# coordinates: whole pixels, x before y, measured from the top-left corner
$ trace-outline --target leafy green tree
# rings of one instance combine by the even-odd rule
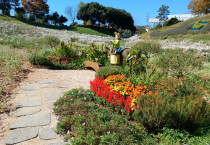
[[[19,18],[23,19],[26,12],[25,11],[23,8],[24,7],[17,7],[16,9],[15,7],[15,12],[16,12],[15,16],[18,18]]]
[[[168,16],[170,12],[169,9],[168,11],[169,7],[170,6],[162,5],[157,12],[159,12],[157,17],[155,17],[159,19],[159,21],[164,22],[168,19],[167,15]]]
[[[49,23],[49,21],[51,25],[53,18],[54,17],[50,14],[46,15],[45,14],[44,21],[45,23]]]
[[[77,14],[77,19],[79,20],[83,20],[85,25],[86,25],[86,23],[89,19],[90,21],[90,15],[86,12],[88,11],[88,7],[85,5],[83,6],[81,6]]]
[[[81,6],[77,14],[77,19],[85,21],[84,22],[85,25],[86,23],[86,22],[90,20],[92,24],[95,24],[96,22],[104,24],[108,24],[107,23],[111,26],[118,27],[124,29],[129,29],[133,31],[135,31],[134,21],[130,13],[126,12],[125,10],[117,9],[109,7],[105,7],[95,2],[91,2],[93,3],[84,4],[86,5]]]
[[[56,12],[55,11],[52,15],[52,22],[55,26],[56,25],[59,23],[59,14]]]
[[[58,22],[60,26],[64,25],[62,24],[68,21],[68,19],[62,15],[61,15]]]
[[[17,8],[15,7],[19,6],[19,0],[0,0],[0,10],[2,10],[2,14],[5,15],[10,15],[10,12],[12,8]]]
[[[36,19],[40,20],[44,20],[45,16],[46,13],[41,11],[42,12],[39,12],[35,14],[36,18]]]

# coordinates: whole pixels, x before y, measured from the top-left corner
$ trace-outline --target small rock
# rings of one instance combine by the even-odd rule
[[[45,113],[43,114],[37,114],[24,117],[18,120],[14,123],[10,125],[10,129],[20,128],[29,127],[38,126],[42,126],[49,125],[51,121],[51,118],[50,113]]]
[[[20,87],[21,89],[29,91],[37,89],[36,88],[36,86],[31,84],[27,85],[21,85]]]
[[[39,137],[42,139],[47,140],[59,138],[60,136],[56,134],[54,130],[56,129],[50,128],[45,128],[40,132]]]
[[[32,128],[28,129],[28,128],[26,129],[18,129],[10,131],[6,139],[6,144],[14,144],[22,142],[33,138],[37,137],[39,129],[38,131],[38,128]]]
[[[37,98],[31,98],[29,99],[24,99],[17,102],[16,107],[25,107],[40,106],[41,104],[41,99]]]
[[[36,109],[32,108],[21,108],[23,109],[18,109],[16,113],[16,115],[17,117],[27,115],[31,115],[41,111],[43,109],[39,108],[34,108]]]

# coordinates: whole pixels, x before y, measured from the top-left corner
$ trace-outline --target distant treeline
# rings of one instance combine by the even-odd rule
[[[81,5],[77,14],[77,19],[79,20],[83,20],[84,24],[86,24],[90,20],[92,25],[96,24],[96,22],[100,24],[108,25],[113,27],[117,27],[123,29],[128,29],[132,31],[135,31],[134,21],[130,13],[129,13],[124,10],[114,8],[110,7],[106,7],[96,2],[90,2],[92,3],[83,4],[82,7]]]

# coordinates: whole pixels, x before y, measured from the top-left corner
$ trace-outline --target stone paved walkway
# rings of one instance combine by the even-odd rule
[[[89,81],[93,79],[95,72],[91,71],[60,71],[41,69],[37,69],[33,73],[29,75],[27,80],[21,83],[21,84],[17,90],[18,92],[15,97],[16,101],[16,109],[9,118],[13,116],[9,123],[9,132],[5,136],[3,144],[33,145],[37,144],[42,145],[62,145],[67,143],[63,141],[63,136],[58,135],[54,132],[56,125],[58,121],[58,116],[54,115],[52,110],[54,102],[60,97],[64,94],[64,92],[74,88],[82,87],[85,89],[89,89]]]

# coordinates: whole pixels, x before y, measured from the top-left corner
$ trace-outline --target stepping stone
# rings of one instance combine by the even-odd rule
[[[36,96],[37,94],[37,92],[35,91],[27,91],[25,92],[26,96]]]
[[[37,83],[42,84],[50,84],[55,82],[52,80],[44,79],[46,80],[41,80],[37,81]]]
[[[28,128],[26,129],[18,129],[10,131],[6,139],[6,144],[14,144],[19,143],[24,141],[29,140],[38,136],[38,132],[39,132],[38,128],[32,128],[28,129]]]
[[[56,86],[53,84],[45,84],[47,85],[43,85],[42,88],[54,88]]]
[[[31,84],[27,85],[21,85],[20,87],[21,89],[29,91],[37,89],[36,88],[36,86]]]
[[[55,139],[60,137],[60,135],[57,135],[54,130],[56,129],[50,128],[45,128],[43,129],[42,130],[39,135],[40,138],[44,140],[48,140]]]
[[[54,142],[56,143],[51,143],[47,145],[72,145],[68,142]]]
[[[39,98],[31,98],[27,99],[21,100],[17,102],[16,107],[27,107],[40,106],[41,104],[41,99]]]
[[[46,113],[42,114],[37,114],[24,117],[21,119],[20,119],[14,123],[10,125],[10,129],[21,128],[29,127],[38,126],[42,126],[49,125],[51,121],[51,118],[50,113]]]
[[[23,109],[18,109],[16,113],[16,115],[17,117],[27,115],[31,115],[41,111],[43,109],[39,108],[21,108]]]
[[[59,88],[68,88],[70,86],[67,84],[56,84],[55,86]]]
[[[48,95],[44,97],[48,100],[55,100],[59,99],[62,95],[63,94],[51,94],[53,95]]]
[[[53,104],[55,103],[51,102],[46,103],[48,104],[48,108],[51,109],[53,109],[54,105]]]

